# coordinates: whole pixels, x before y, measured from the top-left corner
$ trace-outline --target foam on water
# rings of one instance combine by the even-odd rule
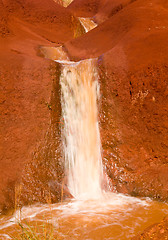
[[[19,221],[26,219],[31,219],[32,221],[38,218],[37,216],[41,216],[45,213],[50,212],[57,211],[57,213],[56,217],[66,217],[72,215],[81,215],[85,214],[86,216],[90,215],[94,216],[92,215],[104,214],[114,210],[117,211],[131,211],[137,207],[141,207],[145,208],[150,206],[151,202],[149,199],[143,200],[121,194],[112,193],[110,192],[106,192],[108,193],[103,193],[101,197],[99,199],[81,200],[72,199],[67,202],[54,204],[48,205],[50,204],[41,204],[28,207],[24,207],[20,210],[17,210],[12,217],[5,220],[5,224],[0,224],[0,230],[7,228],[11,226]],[[1,222],[3,222],[3,218],[2,217]]]
[[[168,212],[168,208],[167,204],[154,202],[148,199],[143,200],[136,198],[114,193],[104,192],[101,197],[97,199],[81,200],[72,199],[63,203],[38,205],[27,207],[23,207],[22,209],[15,212],[14,216],[10,217],[2,218],[0,222],[0,239],[7,239],[6,235],[12,236],[16,236],[18,230],[16,230],[18,222],[28,222],[32,226],[36,225],[41,226],[45,225],[45,221],[53,226],[55,236],[57,236],[62,239],[72,240],[73,235],[73,240],[88,239],[96,240],[99,236],[102,239],[108,239],[121,240],[129,239],[139,233],[145,228],[161,220]]]

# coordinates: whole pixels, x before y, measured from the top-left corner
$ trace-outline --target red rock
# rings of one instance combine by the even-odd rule
[[[38,149],[45,149],[43,159],[45,159],[41,164],[46,167],[46,156],[50,155],[51,168],[54,157],[51,153],[53,149],[46,146],[48,143],[47,137],[51,139],[48,135],[52,135],[51,124],[54,115],[54,121],[59,121],[60,109],[57,103],[53,103],[59,94],[55,94],[56,84],[55,72],[57,71],[56,65],[50,61],[37,56],[37,50],[40,45],[52,45],[51,41],[58,45],[74,37],[74,28],[79,23],[77,19],[64,8],[56,4],[50,0],[38,1],[32,0],[22,1],[4,0],[0,2],[0,50],[1,54],[0,61],[0,77],[1,81],[0,86],[0,110],[1,114],[0,125],[0,148],[1,153],[0,158],[0,209],[4,210],[14,205],[15,197],[15,184],[17,186],[22,176],[23,169],[27,167],[27,163],[33,161],[33,155],[37,155]],[[58,181],[58,177],[49,172],[49,166],[47,174],[44,169],[42,177],[39,165],[34,164],[34,168],[39,168],[39,173],[35,176],[33,176],[34,169],[31,170],[29,165],[29,171],[25,172],[23,181],[24,185],[23,193],[25,193],[25,202],[44,201],[44,194],[39,195],[35,192],[42,192],[41,187],[45,188],[44,192],[47,195],[49,191],[48,182],[51,176],[56,181]],[[56,105],[57,110],[53,107],[52,112],[49,108],[50,104]],[[58,145],[59,139],[55,137],[54,143]],[[44,174],[46,173],[46,181]]]
[[[168,121],[167,116],[167,108],[168,102],[166,90],[167,86],[168,62],[168,50],[166,42],[168,35],[167,27],[168,25],[168,19],[167,10],[160,5],[155,1],[150,2],[138,1],[131,4],[118,13],[113,18],[127,14],[132,20],[133,24],[131,28],[119,42],[109,51],[103,55],[102,60],[104,67],[102,75],[104,78],[102,84],[102,103],[102,109],[105,113],[106,117],[102,125],[102,138],[104,153],[105,157],[115,162],[118,168],[118,172],[116,175],[109,162],[108,168],[113,172],[111,174],[116,182],[116,189],[121,192],[125,185],[129,194],[152,197],[164,200],[168,198],[168,180],[167,173],[168,169],[167,165],[168,159],[167,153],[168,147],[167,135],[168,131],[167,125]],[[111,148],[113,153],[114,157],[109,154]],[[107,144],[107,138],[112,140]],[[107,122],[109,126],[107,129]]]
[[[158,223],[151,226],[145,229],[143,233],[131,239],[134,240],[146,240],[150,239],[157,240],[159,239],[166,240],[168,239],[168,219],[166,218],[160,223]]]
[[[154,0],[150,1],[139,0],[126,5],[121,10],[91,31],[77,39],[70,40],[69,42],[65,43],[65,47],[71,59],[77,60],[89,58],[99,57],[99,63],[101,80],[100,80],[102,95],[101,114],[100,118],[101,126],[101,133],[103,152],[109,175],[112,179],[114,185],[119,192],[127,192],[132,195],[147,196],[166,200],[168,196],[168,177],[167,173],[168,169],[167,165],[168,159],[167,153],[168,147],[168,142],[167,138],[168,132],[168,112],[167,108],[168,104],[167,91],[168,59],[168,47],[167,43],[168,35],[168,21],[167,2]]]
[[[99,6],[99,0],[75,0],[67,7],[75,16],[82,17],[92,17],[97,13]]]
[[[112,0],[114,1],[108,0],[100,0],[99,5],[99,7],[97,13],[94,17],[95,21],[99,23],[99,24],[103,22],[109,18],[110,17],[114,15],[124,8],[124,7],[133,2],[135,1],[129,0]]]
[[[112,0],[114,1],[108,0],[75,0],[68,6],[68,10],[70,10],[75,16],[82,17],[89,17],[94,18],[94,20],[100,24],[101,23],[106,20],[110,17],[115,14],[127,5],[133,2],[132,0]]]

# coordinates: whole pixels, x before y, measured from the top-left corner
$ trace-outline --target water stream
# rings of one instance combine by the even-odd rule
[[[63,141],[65,160],[65,169],[68,174],[68,186],[71,193],[76,199],[88,199],[99,198],[101,195],[102,189],[101,191],[102,167],[101,154],[100,150],[101,148],[97,115],[97,99],[99,94],[98,75],[94,64],[94,60],[88,60],[82,61],[76,64],[64,64],[60,80],[62,93],[61,103],[62,105],[62,118],[64,119],[63,136]]]

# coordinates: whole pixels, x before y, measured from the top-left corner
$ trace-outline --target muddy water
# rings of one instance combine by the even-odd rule
[[[27,222],[32,229],[39,234],[39,238],[42,239],[48,233],[51,237],[53,234],[53,239],[71,239],[75,240],[96,239],[114,239],[118,240],[123,239],[130,239],[134,236],[143,231],[144,229],[152,224],[159,222],[168,212],[168,206],[167,204],[155,202],[147,199],[146,200],[142,200],[125,196],[120,194],[107,193],[102,197],[104,199],[83,201],[72,200],[62,203],[49,205],[39,205],[28,207],[24,207],[21,211],[17,211],[13,217],[5,216],[0,219],[0,239],[10,239],[10,236],[18,237],[21,232],[21,228],[17,224],[18,221]]]

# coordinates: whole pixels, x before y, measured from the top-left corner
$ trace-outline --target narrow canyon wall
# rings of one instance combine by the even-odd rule
[[[113,18],[117,18],[119,23],[124,16],[126,18],[123,24],[126,29],[124,36],[117,43],[114,48],[109,51],[102,56],[102,62],[103,68],[101,68],[102,78],[102,113],[101,117],[102,127],[102,140],[105,160],[107,163],[107,168],[110,175],[117,190],[123,192],[136,196],[147,196],[163,200],[167,200],[168,196],[168,178],[167,174],[168,168],[168,157],[167,153],[168,147],[168,141],[167,137],[168,131],[168,89],[167,85],[168,81],[168,49],[166,41],[168,34],[168,22],[167,5],[165,2],[153,1],[135,1],[116,14]]]
[[[99,61],[101,91],[102,95],[102,104],[100,108],[100,122],[104,165],[110,178],[114,190],[136,196],[147,196],[163,200],[167,200],[168,194],[168,177],[167,173],[168,169],[168,141],[167,137],[168,131],[168,94],[167,96],[168,89],[167,85],[168,79],[168,49],[167,45],[168,31],[168,6],[166,1],[145,1],[141,0],[133,1],[124,1],[116,2],[115,0],[112,5],[108,1],[101,4],[99,0],[99,9],[96,15],[100,25],[85,35],[65,43],[65,47],[73,60],[98,57]],[[112,8],[108,7],[109,4]]]
[[[58,81],[55,76],[59,76],[59,68],[57,64],[41,57],[40,46],[57,46],[80,34],[80,29],[83,30],[78,20],[69,12],[66,9],[50,0],[38,1],[33,0],[19,1],[8,0],[4,1],[0,1],[0,50],[1,54],[0,59],[0,110],[1,114],[0,123],[0,149],[1,153],[0,158],[0,209],[4,211],[14,206],[19,200],[21,190],[23,198],[21,202],[25,203],[37,201],[46,201],[50,194],[55,197],[55,201],[60,197],[56,195],[59,187],[59,195],[61,186],[56,182],[58,181],[57,174],[54,170],[59,163],[53,160],[59,153],[59,125],[60,117]],[[22,192],[20,184],[22,177],[23,181]],[[62,171],[60,167],[59,171]]]

